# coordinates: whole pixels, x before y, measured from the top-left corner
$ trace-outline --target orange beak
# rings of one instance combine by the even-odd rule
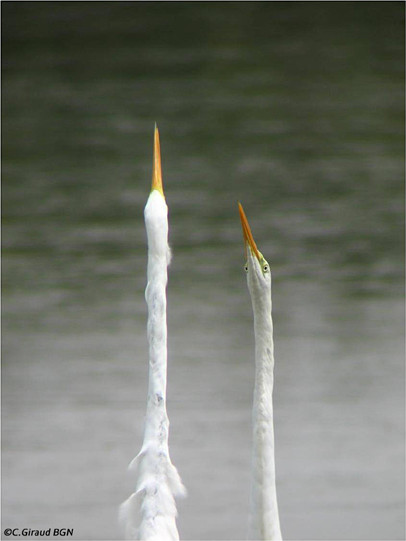
[[[159,133],[157,125],[155,123],[154,140],[154,148],[153,163],[152,186],[151,191],[156,190],[160,192],[162,196],[164,196],[162,180],[161,160],[160,145]]]
[[[243,232],[244,241],[245,245],[245,254],[247,258],[247,247],[248,245],[253,253],[257,258],[259,262],[261,258],[255,242],[252,235],[250,227],[242,206],[239,202],[239,211]]]

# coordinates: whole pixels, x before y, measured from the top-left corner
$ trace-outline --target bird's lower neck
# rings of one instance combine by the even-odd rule
[[[167,380],[167,325],[166,302],[166,293],[167,273],[166,264],[163,260],[160,265],[150,265],[151,261],[149,259],[148,278],[148,282],[145,295],[148,307],[148,319],[147,330],[149,346],[149,387],[148,392],[147,415],[150,421],[148,426],[152,437],[162,439],[162,427],[164,426],[165,438],[167,438],[166,392]]]
[[[252,538],[259,539],[276,540],[281,538],[276,492],[275,473],[273,406],[274,363],[273,328],[270,306],[268,310],[257,311],[254,318],[255,340],[256,345],[255,358],[256,363],[253,414],[253,433],[252,482],[250,533]]]

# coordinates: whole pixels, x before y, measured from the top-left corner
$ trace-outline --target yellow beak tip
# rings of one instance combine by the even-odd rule
[[[156,190],[160,192],[163,197],[164,195],[162,177],[161,159],[160,144],[159,131],[156,123],[155,122],[154,137],[154,144],[153,163],[152,184],[151,191]]]
[[[260,255],[252,234],[248,221],[242,206],[240,202],[238,202],[239,210],[240,217],[241,221],[245,246],[245,254],[247,257],[247,246],[249,246],[253,254],[257,257],[258,261],[260,261]]]

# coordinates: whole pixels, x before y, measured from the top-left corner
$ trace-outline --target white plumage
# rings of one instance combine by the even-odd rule
[[[168,243],[168,210],[163,193],[162,185],[158,131],[155,127],[154,168],[152,190],[144,210],[144,214],[148,240],[148,264],[147,275],[148,281],[145,293],[148,310],[149,382],[143,446],[140,452],[130,465],[130,469],[135,470],[137,479],[135,491],[120,507],[120,519],[125,531],[126,540],[171,541],[179,539],[176,523],[177,514],[175,497],[185,495],[185,490],[178,473],[170,459],[168,443],[169,423],[166,408],[167,356],[166,286],[167,282],[167,268],[171,259]]]
[[[130,464],[130,469],[135,470],[136,476],[135,492],[120,506],[120,519],[124,529],[126,539],[152,541],[178,541],[179,537],[176,525],[177,512],[175,498],[187,494],[176,469],[170,460],[168,443],[169,423],[166,408],[167,356],[166,292],[167,280],[167,270],[171,257],[168,241],[168,211],[162,186],[159,134],[155,126],[152,190],[144,210],[144,214],[148,240],[148,255],[147,284],[145,296],[148,307],[149,383],[143,445],[140,452]],[[249,539],[268,540],[282,540],[276,493],[273,414],[273,403],[274,355],[271,286],[271,275],[269,265],[257,248],[242,206],[239,206],[245,244],[247,281],[253,307],[255,340],[255,382],[253,408],[253,439],[251,499],[249,529]]]
[[[271,284],[271,274],[269,264],[257,248],[244,212],[241,205],[239,205],[240,214],[245,242],[247,262],[245,267],[247,274],[247,281],[252,303],[254,318],[255,348],[255,380],[253,410],[253,441],[252,464],[251,500],[249,527],[249,539],[268,540],[282,540],[276,493],[273,412],[274,353],[272,311]]]

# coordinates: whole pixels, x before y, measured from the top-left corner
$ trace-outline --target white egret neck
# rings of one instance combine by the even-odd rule
[[[271,289],[271,278],[270,273],[264,280],[260,266],[249,249],[247,281],[253,307],[255,342],[255,381],[253,407],[253,443],[252,466],[251,507],[249,527],[249,539],[268,540],[282,540],[276,492],[275,469],[275,456],[273,411],[274,355]]]
[[[148,266],[147,275],[148,281],[145,293],[148,310],[149,374],[149,383],[143,445],[140,452],[130,465],[130,469],[135,469],[137,478],[136,490],[122,506],[121,515],[126,527],[126,539],[132,539],[154,541],[171,541],[179,539],[176,523],[177,512],[174,498],[186,494],[178,472],[170,460],[168,443],[169,423],[166,408],[167,354],[166,288],[167,282],[167,267],[170,261],[170,250],[168,244],[168,209],[163,195],[157,190],[152,190],[148,200],[144,212],[148,241]]]

